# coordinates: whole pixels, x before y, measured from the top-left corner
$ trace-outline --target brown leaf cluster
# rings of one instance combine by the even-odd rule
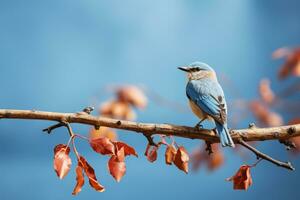
[[[80,156],[78,159],[78,163],[76,169],[76,185],[74,189],[72,194],[75,195],[76,195],[81,191],[82,187],[84,184],[84,172],[87,177],[89,181],[90,186],[99,192],[104,192],[105,190],[105,189],[98,181],[96,177],[95,172],[91,165],[88,163],[84,157]]]
[[[206,147],[203,147],[199,149],[195,149],[191,156],[192,169],[195,171],[199,169],[202,165],[206,165],[207,169],[208,169],[211,171],[215,170],[222,166],[224,163],[224,155],[220,148],[218,144],[211,144],[211,147],[213,152],[212,154],[208,154],[207,150],[206,152]]]
[[[102,104],[99,111],[102,116],[119,119],[131,120],[134,120],[136,117],[136,115],[129,103],[117,100],[110,100],[112,101],[108,101]]]
[[[168,145],[164,142],[160,142],[158,146],[153,146],[149,144],[147,146],[145,151],[145,155],[147,158],[149,162],[153,162],[157,160],[157,152],[161,144],[164,144],[168,146],[167,147],[165,153],[165,161],[167,165],[171,165],[173,164],[179,169],[185,172],[186,173],[188,173],[188,167],[189,157],[188,153],[184,147],[182,146],[180,146],[177,150],[173,143],[169,145]]]
[[[126,156],[128,156],[133,155],[137,157],[137,153],[134,148],[130,146],[123,142],[117,141],[113,141],[106,137],[91,139],[90,144],[93,150],[98,153],[104,155],[110,155],[111,157],[108,162],[108,169],[110,173],[115,179],[118,183],[125,174],[126,170],[126,165],[124,161]]]
[[[258,122],[262,124],[264,126],[270,126],[268,127],[275,126],[280,126],[283,124],[283,120],[281,116],[277,113],[272,111],[271,112],[268,106],[267,106],[262,102],[258,100],[252,100],[249,105],[249,109],[251,110]]]
[[[128,85],[117,88],[116,93],[116,99],[111,100],[104,103],[100,106],[100,110],[99,111],[100,115],[113,118],[130,120],[134,120],[136,117],[136,115],[132,108],[135,108],[142,109],[146,107],[147,103],[147,99],[145,95],[141,89],[135,86],[131,85]]]
[[[250,170],[251,166],[247,165],[242,165],[236,173],[235,175],[225,180],[230,181],[234,182],[233,183],[233,188],[236,190],[247,190],[252,184],[252,178],[250,172]]]
[[[280,79],[284,79],[291,75],[298,77],[300,76],[300,48],[291,49],[281,48],[280,48],[273,53],[273,57],[276,58],[285,58],[285,62],[284,63],[281,67],[279,71],[278,76]]]
[[[96,190],[100,192],[104,192],[104,187],[99,183],[98,183],[94,170],[85,159],[84,157],[78,155],[78,163],[76,169],[76,185],[72,193],[73,195],[77,195],[81,190],[81,189],[84,184],[84,173],[85,173],[89,180],[90,185]],[[59,144],[55,146],[54,151],[54,168],[59,178],[62,179],[67,175],[70,170],[71,164],[71,159],[69,156],[70,149],[69,146],[63,144]]]
[[[135,107],[140,109],[144,109],[147,105],[147,98],[142,90],[136,86],[132,85],[128,85],[126,86],[125,86],[118,88],[117,93],[117,99],[122,102],[126,102]]]

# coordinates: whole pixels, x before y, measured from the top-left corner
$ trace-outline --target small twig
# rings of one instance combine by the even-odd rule
[[[72,142],[72,144],[73,150],[78,160],[80,159],[80,157],[75,145],[75,139],[77,135],[75,134],[74,133],[70,124],[71,123],[65,122],[60,122],[64,125],[63,126],[67,127],[70,137],[70,138]]]
[[[65,126],[65,124],[61,122],[60,122],[56,124],[55,124],[44,129],[43,128],[43,132],[47,132],[49,134],[55,129]]]
[[[80,157],[75,145],[75,137],[72,137],[72,144],[73,150],[78,160],[80,160]]]
[[[66,122],[62,122],[64,125],[65,126],[67,127],[70,137],[74,137],[75,135],[73,132],[72,128],[70,124],[71,123]]]
[[[155,143],[152,136],[148,134],[144,133],[143,134],[146,138],[148,141],[149,145],[158,147],[158,144]]]
[[[250,166],[252,167],[256,167],[257,165],[258,164],[264,159],[260,158],[255,162],[255,163]]]
[[[238,143],[251,151],[256,155],[258,159],[260,158],[268,161],[280,167],[281,167],[291,170],[295,170],[295,169],[290,162],[282,162],[271,157],[261,152],[241,139],[239,139]]]

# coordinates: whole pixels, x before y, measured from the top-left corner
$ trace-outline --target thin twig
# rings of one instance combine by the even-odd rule
[[[241,139],[240,139],[238,143],[240,144],[251,151],[256,155],[258,159],[260,158],[268,161],[280,167],[281,167],[291,170],[295,170],[295,169],[290,162],[282,162],[271,157],[261,152]]]
[[[65,124],[61,122],[58,123],[53,125],[46,128],[41,131],[46,132],[49,134],[55,129],[65,126]]]
[[[152,146],[156,146],[157,148],[158,144],[155,143],[152,136],[148,134],[144,133],[143,135],[145,136],[148,141],[148,144]]]
[[[264,159],[260,158],[255,162],[255,163],[251,165],[251,167],[255,167]]]
[[[73,150],[78,160],[80,159],[79,153],[78,152],[76,148],[75,142],[75,138],[76,134],[74,134],[74,133],[70,124],[71,123],[65,122],[64,121],[60,123],[64,125],[63,126],[67,127],[68,132],[70,136],[70,138],[72,142],[72,144]]]

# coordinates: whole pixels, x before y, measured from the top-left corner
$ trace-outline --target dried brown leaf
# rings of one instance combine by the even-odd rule
[[[133,120],[137,117],[136,116],[129,103],[127,102],[122,101],[118,100],[112,100],[107,102],[106,102],[103,104],[101,106],[99,111],[102,116],[104,116],[118,119]]]
[[[262,100],[267,103],[270,104],[274,101],[275,97],[274,93],[271,88],[270,85],[270,80],[268,79],[263,79],[260,81],[259,88],[259,93],[261,97]]]
[[[79,162],[79,166],[81,166],[84,170],[84,171],[87,176],[89,180],[89,182],[92,188],[93,187],[96,191],[100,192],[104,192],[105,190],[105,189],[97,180],[94,170],[85,159],[84,157],[80,156],[80,158],[78,162]]]
[[[206,161],[206,157],[204,156],[203,155],[202,149],[200,148],[195,149],[192,153],[191,156],[191,158],[192,170],[195,171],[199,169],[201,165],[202,164]],[[204,153],[208,154],[205,152],[204,152]]]
[[[213,153],[208,156],[207,165],[208,169],[212,171],[217,169],[218,168],[223,165],[224,161],[224,156],[222,152],[222,151],[219,150],[221,149],[217,149],[213,150]]]
[[[116,149],[119,149],[124,148],[125,156],[133,155],[137,157],[138,157],[138,155],[134,148],[123,142],[117,141],[115,142],[114,143],[116,147]]]
[[[71,159],[69,156],[70,148],[66,145],[62,144],[58,144],[54,149],[54,169],[57,175],[60,179],[63,179],[68,173],[72,164]]]
[[[178,168],[186,173],[188,173],[188,166],[189,156],[186,150],[183,146],[180,146],[177,151],[175,158],[174,163]]]
[[[283,124],[283,120],[281,116],[277,113],[270,111],[266,105],[265,105],[261,102],[257,100],[253,100],[255,101],[250,102],[250,109],[253,113],[258,122],[265,126],[270,126],[268,127],[275,126],[280,126]]]
[[[115,153],[115,147],[113,143],[110,139],[106,137],[102,137],[102,138],[91,139],[90,141],[90,145],[94,151],[103,155],[111,155]]]
[[[102,126],[97,130],[94,128],[91,129],[89,133],[89,137],[91,140],[94,139],[104,137],[106,137],[113,141],[117,140],[117,134],[114,129],[107,127]]]
[[[131,85],[127,85],[127,86],[120,87],[117,92],[118,99],[123,102],[127,102],[136,107],[142,109],[146,107],[147,103],[147,99],[143,91],[139,88],[135,86]]]
[[[73,195],[77,195],[81,190],[83,185],[84,185],[84,178],[83,169],[81,165],[80,167],[79,163],[76,168],[76,185],[72,193]]]
[[[168,145],[166,149],[165,156],[165,160],[166,164],[171,165],[172,165],[173,161],[174,162],[177,151],[175,147],[173,146],[175,145],[170,144],[172,145]]]
[[[124,161],[125,154],[123,146],[119,151],[118,149],[117,155],[112,155],[109,161],[108,162],[108,168],[110,173],[114,178],[117,182],[121,182],[120,181],[125,174],[126,172],[126,165]]]
[[[286,57],[291,53],[291,50],[289,48],[283,47],[282,48],[276,49],[272,54],[272,58],[274,59],[278,59]]]
[[[299,65],[300,59],[300,48],[297,48],[292,50],[286,55],[286,59],[285,62],[280,69],[278,75],[280,79],[283,79],[289,76],[289,75],[300,76],[300,63]]]
[[[154,146],[151,146],[149,143],[146,148],[145,155],[147,158],[149,162],[153,162],[157,160],[157,153],[158,147]]]
[[[251,187],[252,183],[252,178],[250,172],[250,170],[251,166],[246,165],[242,165],[238,171],[237,171],[235,175],[227,179],[227,181],[233,181],[233,188],[236,190],[247,190],[250,185]]]

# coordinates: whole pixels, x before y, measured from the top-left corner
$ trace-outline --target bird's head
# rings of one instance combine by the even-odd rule
[[[214,70],[208,65],[204,63],[200,62],[194,62],[187,66],[182,66],[177,68],[183,71],[187,72],[188,76],[189,79],[191,80],[205,78],[209,78],[216,79],[216,74]]]

